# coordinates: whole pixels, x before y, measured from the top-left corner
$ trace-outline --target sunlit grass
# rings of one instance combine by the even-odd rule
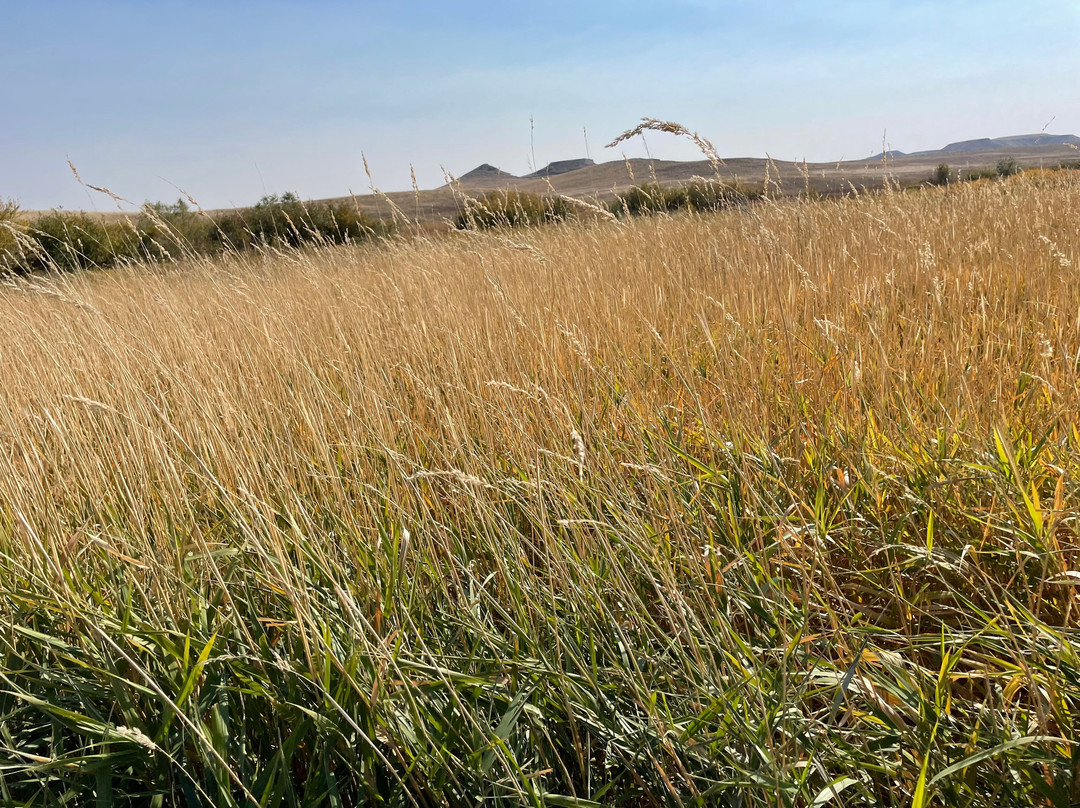
[[[960,805],[1067,804],[1080,798],[1076,734],[1079,688],[1076,507],[1080,458],[1077,410],[1080,177],[1063,172],[825,202],[771,201],[727,212],[449,236],[15,281],[0,294],[0,802],[196,805]]]

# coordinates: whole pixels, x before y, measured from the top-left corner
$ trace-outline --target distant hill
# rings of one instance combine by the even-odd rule
[[[514,175],[507,173],[490,164],[484,163],[458,178],[458,181],[463,184],[485,184],[494,182],[517,179]]]
[[[525,176],[527,178],[538,178],[554,176],[561,174],[596,165],[592,159],[584,158],[551,162],[545,167],[533,173]]]
[[[1059,146],[1073,146],[1080,147],[1080,138],[1075,135],[1058,135],[1039,133],[1033,134],[1008,136],[995,138],[984,138],[961,141],[949,144],[942,148],[908,153],[894,150],[887,153],[889,160],[904,157],[928,157],[981,152],[991,152],[1014,149],[1026,149]],[[885,155],[878,153],[868,159],[881,160]]]
[[[994,138],[985,138],[961,141],[949,144],[941,149],[914,153],[920,156],[938,153],[943,154],[949,154],[988,151],[1023,148],[1032,148],[1052,146],[1075,146],[1080,147],[1080,138],[1075,135],[1056,135],[1044,133],[1018,135]]]
[[[856,180],[864,184],[878,182],[884,168],[896,179],[915,181],[927,174],[940,162],[953,162],[970,168],[979,166],[992,167],[1003,157],[1011,157],[1025,166],[1036,166],[1080,159],[1080,136],[1039,133],[960,141],[938,149],[909,153],[891,149],[885,154],[846,162],[817,164],[815,181],[820,190],[833,192],[848,188]],[[713,176],[716,169],[706,160],[695,161],[631,160],[628,165],[623,159],[597,163],[587,157],[552,162],[540,170],[523,176],[516,176],[486,163],[461,176],[459,182],[471,191],[502,189],[514,189],[542,194],[549,192],[552,183],[559,193],[575,196],[610,196],[612,187],[629,187],[651,177],[662,183],[688,182],[693,178]],[[729,180],[755,182],[766,173],[766,161],[759,158],[726,158],[722,174]],[[793,172],[805,182],[801,163],[790,163]],[[782,161],[771,160],[772,165],[788,165]]]
[[[948,144],[948,145],[936,151],[945,154],[963,152],[988,151],[995,149],[996,140],[989,138],[982,138]]]
[[[1013,148],[1025,148],[1056,145],[1073,145],[1080,146],[1080,137],[1073,135],[1056,135],[1041,133],[1037,134],[1020,135],[996,138],[988,138],[952,143],[944,147],[941,151],[946,153],[991,150]]]

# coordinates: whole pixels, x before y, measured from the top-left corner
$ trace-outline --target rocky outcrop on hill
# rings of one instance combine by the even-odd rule
[[[494,181],[515,179],[514,175],[507,173],[490,164],[484,163],[458,178],[458,181],[464,184],[486,184]]]
[[[586,158],[580,158],[576,159],[551,162],[543,168],[531,174],[527,175],[527,178],[537,178],[548,177],[566,173],[591,166],[596,165],[593,160]]]

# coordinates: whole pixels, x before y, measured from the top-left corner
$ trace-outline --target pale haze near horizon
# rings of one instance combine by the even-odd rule
[[[0,198],[13,198],[25,208],[113,209],[112,201],[80,186],[67,167],[70,158],[86,182],[105,186],[132,202],[176,199],[182,187],[207,208],[251,204],[264,194],[294,190],[307,199],[368,192],[362,152],[381,190],[407,190],[413,169],[421,188],[432,188],[485,162],[519,175],[557,160],[589,156],[598,162],[650,154],[657,159],[700,159],[692,144],[659,133],[606,150],[603,145],[645,116],[677,121],[713,140],[722,155],[824,161],[865,158],[883,147],[911,151],[937,148],[957,140],[1039,132],[1080,134],[1080,4],[1063,0],[1008,2],[659,2],[435,3],[355,2],[1,2],[0,63],[6,80],[0,86]]]

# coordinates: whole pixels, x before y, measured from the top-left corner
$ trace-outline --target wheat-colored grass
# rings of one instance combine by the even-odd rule
[[[771,202],[720,214],[569,225],[159,267],[15,280],[0,292],[0,762],[3,800],[97,799],[222,804],[479,804],[590,805],[1050,804],[1079,797],[1076,498],[1078,494],[1077,369],[1080,356],[1080,182],[1073,172],[1031,173],[1005,181],[820,202]]]

